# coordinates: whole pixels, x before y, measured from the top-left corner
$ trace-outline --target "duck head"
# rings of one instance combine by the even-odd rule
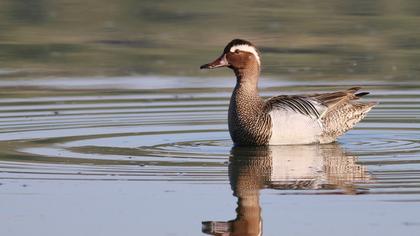
[[[260,58],[259,53],[255,46],[250,42],[245,40],[239,39],[235,39],[226,45],[226,46],[221,56],[214,61],[210,63],[202,65],[199,69],[211,69],[221,67],[227,67],[232,69],[236,71],[240,70],[249,69],[256,69],[254,68],[260,69]]]

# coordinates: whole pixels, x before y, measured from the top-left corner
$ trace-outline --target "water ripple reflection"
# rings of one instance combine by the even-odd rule
[[[260,202],[260,190],[266,188],[283,190],[281,194],[356,194],[366,193],[366,189],[358,187],[359,184],[373,181],[365,165],[357,164],[357,157],[346,154],[337,143],[326,145],[307,145],[260,147],[234,147],[231,151],[229,170],[230,184],[234,194],[237,198],[236,218],[229,221],[202,221],[202,231],[207,234],[216,235],[262,235],[262,220]]]
[[[102,84],[103,78],[73,78],[68,84],[52,79],[41,79],[30,88],[25,81],[1,81],[0,86],[8,89],[10,96],[0,100],[0,145],[2,149],[0,160],[0,178],[4,179],[93,180],[113,180],[154,181],[167,180],[174,181],[227,182],[229,154],[232,145],[227,130],[226,115],[231,86],[225,79],[153,77],[153,83],[143,88],[141,84],[149,78],[119,77],[117,88],[112,80]],[[291,156],[290,148],[271,149],[272,155],[288,158],[278,163],[268,173],[278,176],[278,181],[273,177],[266,187],[286,190],[282,194],[310,193],[314,190],[327,193],[347,186],[344,193],[382,193],[386,192],[415,193],[420,192],[420,124],[420,85],[415,83],[379,83],[369,82],[365,87],[373,93],[369,99],[381,102],[358,127],[338,140],[340,147],[322,146],[305,147]],[[338,85],[328,82],[312,83],[310,88],[303,82],[282,82],[268,78],[263,80],[261,91],[263,96],[270,96],[281,93],[308,93],[316,91],[328,91],[363,83],[355,81]],[[293,178],[285,180],[278,172],[304,157],[306,162],[301,171],[312,169],[306,180],[296,182]],[[24,88],[29,90],[25,98],[18,92]],[[346,169],[347,177],[339,174],[340,168]],[[159,92],[155,91],[153,84],[159,84]],[[233,150],[232,155],[237,156],[237,150]],[[287,176],[294,176],[291,171]],[[344,160],[347,165],[341,165]]]

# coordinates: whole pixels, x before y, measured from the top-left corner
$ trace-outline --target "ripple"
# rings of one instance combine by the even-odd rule
[[[153,181],[169,180],[174,181],[228,181],[228,163],[232,145],[227,129],[226,114],[231,89],[229,84],[206,79],[202,80],[183,78],[184,82],[175,86],[173,82],[164,85],[169,78],[160,79],[156,76],[154,83],[162,84],[155,88],[152,83],[144,87],[133,86],[133,78],[120,78],[118,87],[111,88],[115,83],[104,84],[98,87],[99,79],[91,78],[82,90],[76,80],[70,87],[63,82],[48,83],[48,79],[40,82],[32,97],[24,98],[16,96],[0,100],[0,144],[3,150],[3,154],[0,159],[0,178],[7,179],[20,178],[58,180],[122,180]],[[358,127],[338,140],[349,158],[358,157],[358,163],[365,167],[376,183],[356,183],[373,193],[382,191],[386,185],[389,191],[396,187],[396,180],[401,180],[407,191],[420,191],[420,162],[418,157],[420,153],[420,85],[414,84],[410,90],[391,84],[370,84],[365,87],[374,94],[366,99],[381,102]],[[262,91],[263,96],[269,96],[285,91],[289,93],[309,93],[308,88],[304,84],[290,82],[283,84],[269,79],[263,86]],[[314,85],[313,90],[320,91],[330,91],[338,88],[332,84],[320,83]],[[12,82],[1,82],[0,87],[12,88]],[[62,95],[48,88],[60,88]],[[188,82],[194,81],[193,86],[183,86]],[[44,93],[40,96],[38,92],[44,89]],[[159,92],[151,91],[160,87]],[[171,78],[177,82],[181,78]],[[277,182],[270,186],[278,186]]]
[[[343,145],[349,149],[353,150],[353,152],[360,156],[388,156],[395,157],[394,155],[414,156],[420,153],[420,134],[418,131],[408,130],[399,130],[398,133],[388,131],[371,129],[369,130],[359,130],[350,132],[340,140]],[[363,136],[363,139],[359,138]]]

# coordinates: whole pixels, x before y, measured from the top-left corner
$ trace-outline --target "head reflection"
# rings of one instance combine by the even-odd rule
[[[229,170],[229,176],[233,195],[237,197],[237,218],[228,222],[212,221],[203,222],[203,232],[212,235],[239,235],[243,236],[262,235],[262,227],[261,210],[259,202],[259,190],[264,188],[279,189],[284,190],[284,193],[303,194],[314,194],[331,193],[356,194],[362,191],[355,184],[366,181],[370,178],[365,167],[357,163],[357,157],[346,154],[338,144],[323,145],[283,146],[259,147],[233,147],[231,151]]]

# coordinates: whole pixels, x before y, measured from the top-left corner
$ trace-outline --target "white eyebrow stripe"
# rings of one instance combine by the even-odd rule
[[[240,45],[236,45],[232,47],[231,46],[230,52],[235,52],[237,50],[243,51],[251,53],[256,57],[258,65],[260,66],[260,58],[258,53],[255,48],[255,47],[245,44],[242,44]]]

